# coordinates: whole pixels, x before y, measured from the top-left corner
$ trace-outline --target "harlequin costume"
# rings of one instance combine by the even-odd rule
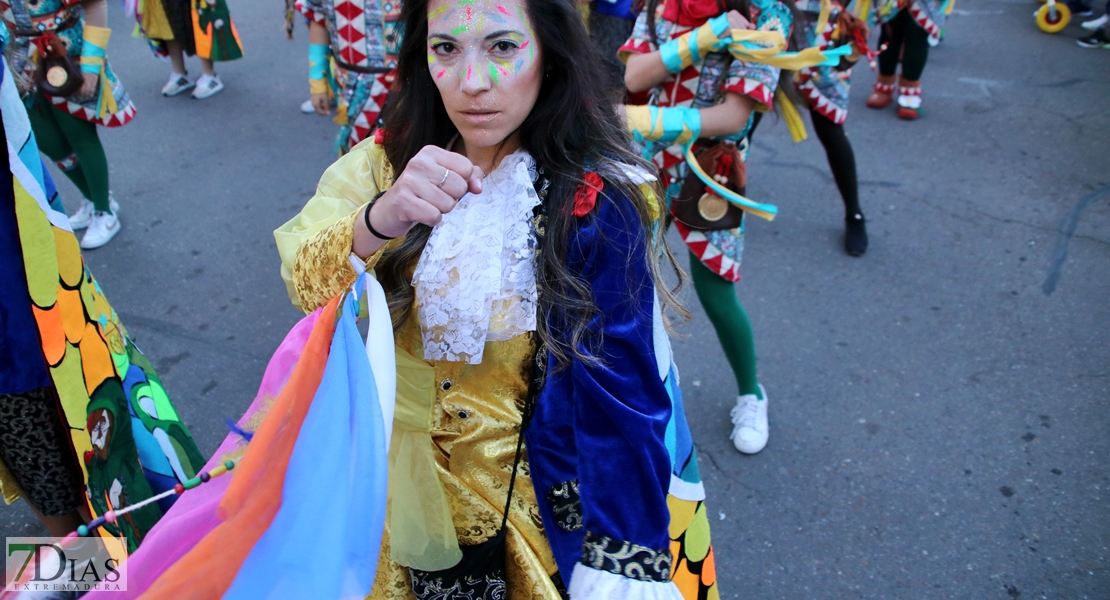
[[[882,27],[880,46],[886,46],[879,56],[879,76],[874,86],[874,91],[867,101],[868,106],[874,108],[884,108],[896,98],[899,118],[911,120],[919,117],[921,102],[921,76],[927,62],[929,47],[938,45],[946,16],[954,9],[954,0],[879,0],[873,9],[869,9],[871,2],[861,4],[861,16]],[[900,63],[902,69],[895,87],[895,78]]]
[[[0,113],[9,173],[0,187],[0,336],[3,350],[0,360],[0,491],[9,504],[22,496],[45,516],[61,516],[86,507],[93,517],[145,500],[194,476],[204,460],[176,412],[154,369],[130,338],[83,259],[49,175],[42,161],[11,71],[0,64]],[[173,499],[149,505],[103,527],[103,536],[124,536],[128,551],[134,551]]]
[[[648,104],[659,107],[706,108],[717,104],[724,93],[730,92],[748,96],[755,102],[759,111],[771,110],[781,69],[767,64],[737,60],[722,51],[705,55],[704,59],[688,66],[653,89]],[[702,232],[691,231],[676,222],[675,226],[690,250],[703,265],[721,278],[734,283],[740,281],[740,266],[743,250],[743,226],[733,230]],[[691,3],[668,0],[658,4],[655,16],[656,38],[661,44],[693,31],[718,12],[683,14],[677,7]],[[684,148],[676,144],[653,144],[644,153],[651,154],[662,175],[662,183],[669,197],[676,196],[686,175]],[[788,8],[776,0],[757,0],[750,3],[750,21],[761,31],[773,31],[789,37],[793,17]],[[647,53],[658,49],[649,29],[646,9],[639,15],[631,37],[618,51],[624,61],[632,53]],[[745,158],[747,153],[746,130],[733,137]]]
[[[336,147],[340,156],[365,139],[377,126],[377,121],[392,83],[400,41],[400,32],[396,30],[400,7],[400,0],[296,0],[295,8],[311,22],[326,27],[331,41],[329,45],[309,45],[310,73],[309,78],[310,92],[335,94],[339,96],[337,122],[340,126]]]

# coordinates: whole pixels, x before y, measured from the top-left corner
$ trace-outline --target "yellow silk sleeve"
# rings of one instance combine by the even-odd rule
[[[274,234],[281,262],[281,274],[293,305],[307,312],[325,304],[339,293],[357,277],[348,259],[353,239],[353,226],[359,210],[379,192],[392,186],[392,170],[381,147],[368,138],[357,145],[325,171],[314,195],[298,214],[277,229]],[[397,241],[385,245],[365,262],[367,269],[372,269],[386,248],[395,245]]]

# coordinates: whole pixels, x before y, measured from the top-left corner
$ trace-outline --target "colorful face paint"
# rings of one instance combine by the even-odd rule
[[[468,144],[470,134],[477,131],[495,138],[500,131],[499,142],[515,130],[532,109],[542,80],[541,54],[537,49],[538,40],[524,8],[524,0],[431,0],[428,5],[428,41],[429,70],[453,121]]]

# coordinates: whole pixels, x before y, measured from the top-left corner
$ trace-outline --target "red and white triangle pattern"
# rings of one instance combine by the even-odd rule
[[[294,4],[295,10],[311,21],[320,24],[324,23],[325,19],[325,14],[304,0],[296,0]]]
[[[378,74],[373,76],[373,82],[370,95],[359,114],[351,122],[351,127],[349,137],[349,147],[353,147],[366,138],[373,129],[388,94],[389,90],[385,80],[388,74]]]
[[[738,262],[723,254],[719,248],[710,242],[704,232],[692,230],[685,227],[679,221],[673,221],[674,226],[689,249],[705,266],[726,280],[737,284],[741,279]]]
[[[917,2],[913,2],[910,7],[910,15],[929,35],[931,41],[935,43],[939,42],[941,30],[939,26],[921,9]]]
[[[369,66],[365,52],[366,26],[365,6],[363,0],[340,0],[335,3],[336,39],[339,60],[353,66]]]
[[[830,101],[819,91],[814,83],[813,78],[807,75],[799,74],[800,76],[796,87],[800,93],[806,97],[808,102],[813,109],[833,122],[837,124],[842,124],[846,121],[847,113],[846,109],[840,108]]]
[[[86,121],[108,127],[117,127],[122,126],[130,122],[137,111],[133,103],[128,100],[126,105],[113,114],[109,115],[103,119],[97,118],[96,109],[87,107],[73,102],[64,97],[47,96],[55,107],[69,114]]]

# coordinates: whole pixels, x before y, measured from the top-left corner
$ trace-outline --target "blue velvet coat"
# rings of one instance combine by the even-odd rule
[[[588,325],[589,332],[600,335],[592,353],[582,344],[579,348],[600,359],[601,365],[587,364],[576,358],[560,371],[550,355],[546,384],[537,400],[536,412],[526,435],[529,464],[545,530],[561,573],[566,579],[583,555],[585,540],[601,536],[663,552],[667,552],[669,514],[666,498],[671,479],[672,459],[666,440],[672,417],[672,400],[660,371],[660,361],[656,354],[655,291],[647,260],[644,228],[632,203],[612,186],[606,186],[594,211],[584,217],[568,242],[568,267],[589,283],[598,312]],[[554,335],[563,335],[557,320],[550,315],[548,324]]]

